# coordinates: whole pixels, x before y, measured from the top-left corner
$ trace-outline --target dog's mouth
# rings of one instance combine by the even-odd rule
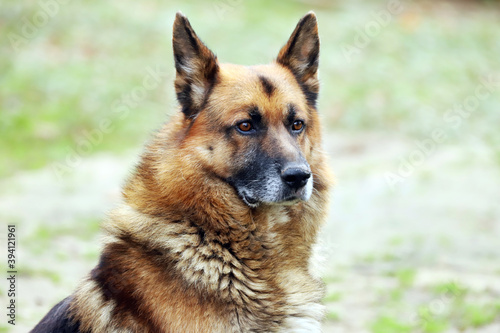
[[[274,200],[260,200],[256,198],[251,194],[244,190],[240,192],[240,197],[245,204],[252,208],[257,208],[260,204],[275,205],[283,205],[288,206],[293,205],[301,201],[307,201],[308,199],[307,195],[302,191],[297,191],[296,193],[285,196],[286,197],[277,198]]]
[[[244,185],[233,185],[235,188],[240,199],[248,206],[252,208],[255,208],[261,205],[283,205],[290,206],[302,201],[308,201],[312,195],[313,189],[313,180],[311,176],[305,186],[297,189],[293,189],[280,182],[272,182],[268,181],[264,186],[257,186],[253,187],[246,184]]]
[[[302,195],[301,195],[295,194],[297,195],[291,195],[282,200],[283,203],[286,204],[292,204],[302,200],[304,200]]]
[[[309,197],[306,192],[307,192],[306,189],[302,189],[298,191],[287,196],[278,202],[277,203],[277,204],[288,205],[292,205],[302,201],[306,201],[310,198]]]
[[[242,192],[241,197],[245,204],[252,208],[254,208],[258,206],[260,202],[247,194],[243,193]]]

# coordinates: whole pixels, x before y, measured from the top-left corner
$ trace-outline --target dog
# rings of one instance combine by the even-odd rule
[[[324,308],[321,302],[325,287],[310,264],[319,230],[325,219],[331,177],[321,147],[321,126],[317,109],[318,89],[319,40],[316,16],[312,11],[302,18],[274,61],[268,65],[245,66],[220,63],[215,55],[198,37],[187,18],[178,12],[173,27],[173,50],[176,70],[175,87],[179,109],[147,145],[135,170],[123,189],[123,203],[111,212],[103,227],[105,234],[104,245],[98,264],[71,295],[52,308],[31,332],[172,332],[320,332]]]

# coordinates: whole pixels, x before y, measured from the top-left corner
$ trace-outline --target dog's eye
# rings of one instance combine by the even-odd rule
[[[237,127],[241,132],[248,132],[252,130],[253,128],[252,124],[250,122],[246,121],[245,121],[238,124]]]
[[[302,130],[304,126],[304,122],[300,120],[296,120],[292,125],[292,127],[293,131],[297,131],[297,132]]]

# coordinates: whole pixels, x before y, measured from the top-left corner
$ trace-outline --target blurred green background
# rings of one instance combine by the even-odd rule
[[[83,276],[96,264],[99,252],[99,223],[119,200],[120,185],[136,161],[144,141],[176,110],[173,82],[175,74],[171,51],[171,28],[176,10],[186,14],[200,37],[217,54],[220,61],[249,65],[272,61],[302,15],[313,9],[318,17],[321,41],[320,76],[322,85],[319,104],[324,126],[324,141],[337,181],[332,197],[331,214],[322,237],[322,273],[327,284],[325,332],[500,332],[500,7],[497,1],[261,1],[239,0],[193,1],[21,1],[5,0],[0,6],[0,157],[0,219],[18,226],[19,278],[18,323],[14,329],[2,319],[0,332],[26,332],[56,303],[72,291]],[[0,284],[0,296],[6,303],[6,283]]]

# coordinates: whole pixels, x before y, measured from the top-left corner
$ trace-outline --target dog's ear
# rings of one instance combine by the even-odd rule
[[[173,27],[173,50],[175,62],[176,72],[175,88],[178,100],[186,117],[194,117],[201,110],[216,79],[219,67],[216,56],[203,43],[197,36],[186,17],[181,12],[177,12]]]
[[[290,69],[299,83],[306,97],[308,102],[312,107],[316,107],[316,102],[319,90],[318,72],[319,56],[319,42],[318,29],[316,17],[313,12],[309,12],[300,20],[285,46],[282,47],[277,58],[278,63]]]

